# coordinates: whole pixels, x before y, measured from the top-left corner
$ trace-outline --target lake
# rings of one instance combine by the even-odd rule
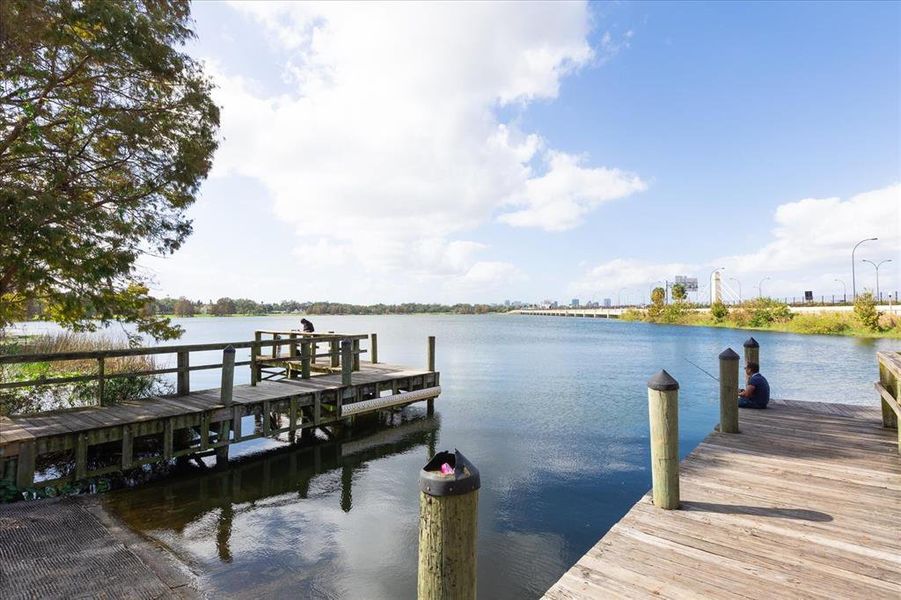
[[[897,341],[656,325],[612,320],[498,315],[474,316],[311,316],[318,331],[379,334],[379,360],[424,368],[427,335],[437,335],[437,363],[443,391],[430,418],[423,407],[410,407],[381,427],[349,432],[342,441],[297,447],[277,441],[247,442],[224,471],[195,468],[150,484],[105,495],[105,504],[133,528],[168,547],[197,573],[210,594],[233,597],[414,598],[416,590],[418,503],[417,473],[435,450],[459,448],[480,470],[482,477],[479,511],[479,595],[483,598],[537,598],[650,488],[646,380],[663,367],[680,382],[680,439],[684,457],[718,422],[718,384],[685,358],[716,375],[718,354],[728,346],[742,354],[742,344],[751,334],[760,342],[761,372],[769,379],[774,397],[875,405],[876,351],[899,347]],[[180,343],[250,340],[254,330],[299,328],[299,317],[178,319],[187,331]],[[217,371],[192,373],[192,388],[218,386]],[[22,327],[31,332],[53,329],[49,324],[30,323]],[[247,368],[236,371],[236,383],[249,381]]]

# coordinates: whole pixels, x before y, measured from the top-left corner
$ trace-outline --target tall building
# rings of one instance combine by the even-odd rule
[[[604,298],[603,303],[604,307],[607,308],[608,308],[612,306],[612,302],[611,298]]]
[[[571,300],[571,307],[574,308],[578,308],[580,305],[580,300],[576,298],[575,298]]]

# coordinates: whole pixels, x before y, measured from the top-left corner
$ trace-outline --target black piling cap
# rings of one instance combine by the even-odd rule
[[[438,452],[423,468],[420,472],[419,485],[421,491],[431,496],[436,497],[466,494],[480,488],[480,475],[478,469],[467,460],[456,448],[454,453],[447,451]],[[441,467],[446,462],[453,470],[453,474],[442,474]]]
[[[719,354],[719,359],[722,360],[735,360],[735,361],[739,360],[739,355],[734,351],[730,348],[728,348]]]
[[[744,342],[743,346],[747,348],[757,348],[759,347],[759,343],[752,337],[751,337],[746,341]]]
[[[222,351],[225,353],[235,353],[235,350],[233,346],[229,345]]]
[[[650,378],[647,383],[647,388],[658,391],[679,390],[679,383],[665,370],[662,370]]]

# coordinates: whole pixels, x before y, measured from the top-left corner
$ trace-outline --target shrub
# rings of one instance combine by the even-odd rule
[[[716,300],[711,306],[710,311],[716,323],[720,323],[724,321],[729,315],[729,308],[720,300]]]
[[[825,312],[827,313],[805,314],[796,314],[792,320],[791,330],[799,333],[812,334],[825,334],[830,335],[841,334],[853,328],[853,316],[836,312]]]
[[[782,302],[769,298],[761,298],[744,303],[743,307],[746,307],[748,311],[748,324],[753,327],[765,327],[775,323],[785,323],[791,320],[793,316],[788,306]]]
[[[875,300],[871,292],[864,292],[855,299],[854,306],[854,313],[859,322],[869,330],[876,332],[880,331],[880,324],[879,322],[881,314],[877,309]]]
[[[630,308],[623,311],[620,317],[621,320],[628,321],[641,321],[645,319],[645,315],[644,312],[634,308]]]

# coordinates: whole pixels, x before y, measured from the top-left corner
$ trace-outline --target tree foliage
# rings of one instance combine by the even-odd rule
[[[880,331],[880,318],[881,314],[878,310],[874,296],[872,292],[867,291],[857,296],[854,302],[854,313],[858,320],[869,330],[875,332]]]
[[[687,297],[687,293],[686,286],[681,283],[675,283],[671,288],[671,293],[673,300],[678,301],[684,301]]]
[[[137,323],[139,331],[161,338],[175,337],[180,331],[143,308],[149,300],[146,280],[134,267],[141,254],[167,255],[177,250],[192,230],[185,213],[209,170],[217,142],[219,112],[211,97],[211,84],[197,63],[177,48],[192,36],[189,3],[173,0],[3,0],[0,4],[0,327],[11,323],[30,301],[40,301],[46,314],[69,329],[94,329],[93,318],[105,323],[115,319]]]

